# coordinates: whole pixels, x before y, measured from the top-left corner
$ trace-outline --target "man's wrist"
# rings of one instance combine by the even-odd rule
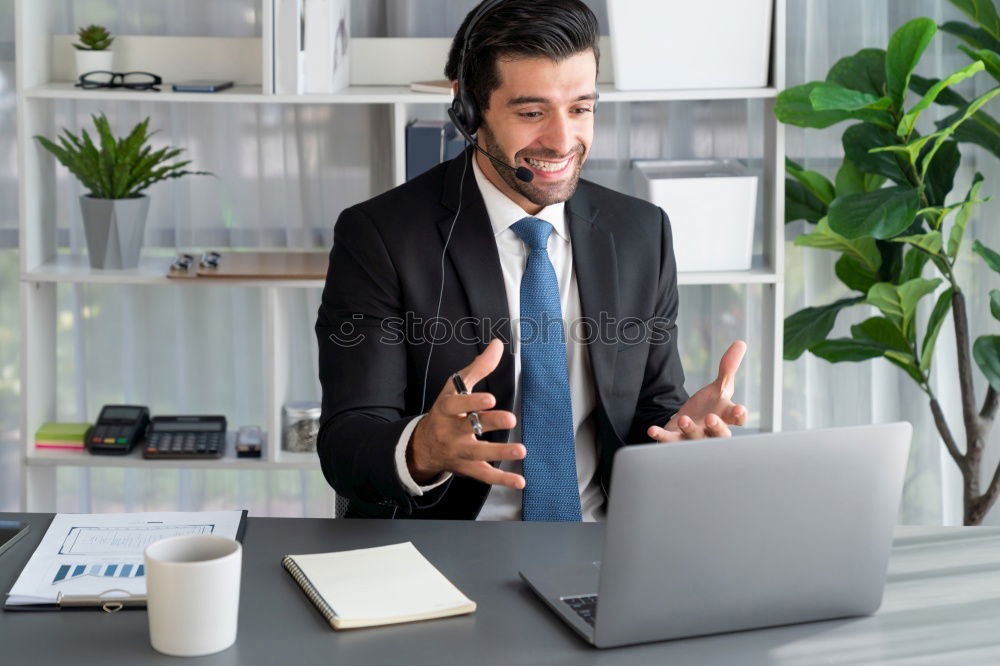
[[[424,429],[426,426],[426,419],[421,418],[411,434],[406,447],[405,456],[406,465],[412,479],[417,483],[421,485],[440,475],[443,470],[429,470],[420,468],[415,460],[415,455],[416,439],[424,437]]]
[[[426,483],[418,483],[412,476],[406,460],[406,452],[414,430],[423,419],[425,415],[421,415],[411,419],[400,435],[394,450],[394,465],[399,481],[410,496],[419,497],[448,481],[451,477],[450,472],[443,472]]]

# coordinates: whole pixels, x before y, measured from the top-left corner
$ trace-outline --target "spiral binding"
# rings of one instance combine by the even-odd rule
[[[328,622],[335,628],[334,618],[338,615],[336,613],[326,600],[320,595],[311,582],[291,556],[285,556],[282,561],[282,565],[290,574],[303,590],[308,597]]]

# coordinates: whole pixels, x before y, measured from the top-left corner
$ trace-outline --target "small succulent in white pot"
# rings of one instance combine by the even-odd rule
[[[97,25],[92,25],[79,28],[77,32],[79,43],[74,44],[76,59],[77,78],[88,72],[97,71],[108,71],[113,72],[113,51],[109,49],[114,40],[110,33],[105,27]]]

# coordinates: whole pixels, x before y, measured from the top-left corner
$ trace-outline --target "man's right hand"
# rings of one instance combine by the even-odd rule
[[[418,423],[407,446],[406,459],[410,474],[419,485],[446,471],[474,478],[485,483],[523,490],[525,483],[523,476],[502,471],[493,467],[489,461],[519,460],[525,458],[526,450],[522,443],[496,443],[478,440],[466,416],[469,411],[477,410],[483,432],[512,429],[517,422],[513,412],[490,409],[497,403],[493,394],[484,392],[459,395],[448,380],[430,410]],[[471,389],[497,367],[503,352],[503,343],[495,338],[467,367],[459,371],[465,385]]]

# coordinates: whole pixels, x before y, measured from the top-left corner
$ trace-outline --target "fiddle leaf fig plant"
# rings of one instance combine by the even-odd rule
[[[34,137],[68,169],[76,176],[92,197],[103,199],[125,199],[139,197],[145,189],[162,180],[178,178],[187,175],[215,175],[209,172],[184,170],[190,160],[166,163],[181,154],[184,149],[165,147],[155,151],[146,143],[154,133],[148,133],[149,117],[137,124],[126,137],[116,139],[104,114],[92,117],[98,133],[98,144],[94,142],[85,128],[81,138],[64,128],[58,145],[42,135]]]
[[[991,0],[951,0],[978,24],[946,23],[941,29],[964,40],[971,63],[938,81],[912,74],[939,27],[929,18],[916,18],[894,32],[885,50],[869,47],[837,61],[824,79],[789,88],[778,94],[774,111],[778,121],[803,128],[823,128],[849,121],[841,137],[844,156],[833,180],[786,159],[786,222],[803,220],[815,226],[795,239],[794,245],[839,253],[833,272],[852,294],[828,304],[810,306],[791,315],[785,321],[785,360],[795,360],[807,351],[830,362],[858,362],[882,357],[910,376],[926,395],[939,435],[963,476],[964,524],[979,524],[1000,494],[1000,465],[985,488],[980,484],[982,456],[997,410],[1000,387],[1000,335],[983,335],[970,345],[966,297],[954,272],[974,207],[992,198],[979,195],[984,177],[977,172],[967,192],[953,197],[954,179],[961,162],[960,142],[976,143],[1000,158],[1000,124],[983,110],[1000,92],[1000,85],[969,101],[951,87],[984,72],[1000,82],[1000,20]],[[965,442],[953,434],[930,381],[938,335],[950,314],[955,331]],[[870,306],[878,313],[851,327],[849,337],[829,338],[840,311],[857,306]],[[935,130],[923,135],[917,128],[921,115],[935,104],[953,107],[957,110],[935,124]],[[976,240],[971,249],[989,269],[1000,273],[1000,254]],[[988,381],[988,389],[978,412],[973,387],[973,360]],[[987,307],[1000,321],[1000,291],[992,290]],[[933,303],[928,316],[921,318],[920,303]]]

